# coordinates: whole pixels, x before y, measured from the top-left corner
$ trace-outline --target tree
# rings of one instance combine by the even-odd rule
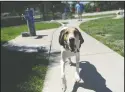
[[[116,10],[120,8],[122,8],[123,10],[124,6],[124,2],[122,1],[95,1],[95,4],[97,8],[98,6],[101,10],[102,11],[112,10]]]

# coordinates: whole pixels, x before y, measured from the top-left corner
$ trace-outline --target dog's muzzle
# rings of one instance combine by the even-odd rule
[[[70,38],[69,41],[70,42],[69,45],[72,53],[73,52],[74,52],[76,47],[75,43],[75,39],[74,38]]]

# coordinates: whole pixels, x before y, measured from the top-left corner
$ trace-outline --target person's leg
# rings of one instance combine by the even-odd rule
[[[79,15],[79,22],[80,20],[80,13]]]
[[[77,13],[78,19],[79,22],[79,13]]]
[[[81,22],[81,14],[78,15],[80,16],[79,19]]]
[[[80,13],[80,21],[82,21],[82,10]]]
[[[84,16],[84,9],[82,12],[82,16],[83,14]],[[82,17],[83,20],[83,16]]]
[[[65,14],[65,19],[67,19],[67,11]]]
[[[80,21],[80,12],[78,12],[78,21]]]
[[[81,22],[82,20],[82,12],[81,14],[80,18],[81,16]]]

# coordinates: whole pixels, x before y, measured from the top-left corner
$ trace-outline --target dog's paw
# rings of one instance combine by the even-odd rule
[[[66,79],[64,75],[62,78],[62,91],[65,92],[67,88],[66,81]]]
[[[69,65],[72,66],[73,64],[73,62],[69,62]]]
[[[65,92],[67,88],[66,84],[65,86],[62,87],[62,92]]]

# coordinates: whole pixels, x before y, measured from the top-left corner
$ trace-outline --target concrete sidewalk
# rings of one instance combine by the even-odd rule
[[[99,12],[87,13],[83,13],[82,17],[83,16],[91,16],[104,14],[113,14],[118,12],[120,10],[114,10],[110,11],[103,11]],[[76,17],[79,16],[75,14],[74,16]],[[123,9],[123,11],[124,11],[124,10]]]
[[[6,42],[3,46],[8,48],[9,49],[18,51],[29,52],[38,52],[38,50],[42,48],[42,47],[46,49],[47,50],[51,49],[50,48],[50,44],[52,39],[53,32],[59,28],[55,28],[53,29],[42,30],[36,31],[36,36],[28,37],[23,37],[20,35],[16,37],[17,38],[10,40],[7,44]]]
[[[82,35],[85,41],[85,42],[82,46],[80,51],[80,76],[82,80],[81,81],[79,84],[75,83],[75,76],[74,78],[75,72],[75,66],[69,66],[69,64],[66,64],[66,74],[67,84],[67,88],[66,92],[124,92],[124,57],[121,56],[109,48],[87,34],[82,31]],[[56,31],[55,30],[53,37],[51,55],[51,60],[55,61],[51,63],[50,62],[45,80],[43,90],[42,92],[62,92],[61,88],[61,82],[60,65],[59,60],[60,62],[60,46],[58,42],[58,37],[60,33],[61,30],[60,29]],[[81,22],[79,22],[76,20],[68,20],[68,22],[67,26],[74,26],[78,27]],[[72,59],[73,63],[74,61],[74,56]],[[85,21],[87,20],[82,20]]]
[[[78,84],[75,83],[75,79],[74,74],[75,76],[75,66],[69,66],[69,64],[66,65],[66,71],[67,87],[67,91],[65,92],[124,92],[124,57],[121,56],[103,44],[87,34],[82,31],[82,35],[85,41],[81,48],[80,53],[80,70],[81,82]],[[61,88],[61,83],[60,64],[60,46],[58,42],[58,38],[61,30],[61,27],[56,29],[51,29],[47,30],[37,31],[37,36],[35,37],[27,37],[21,38],[23,37],[19,36],[12,40],[8,42],[11,45],[9,46],[12,50],[13,49],[17,48],[17,50],[22,51],[32,52],[36,52],[39,50],[36,48],[41,47],[45,47],[48,51],[50,48],[50,43],[52,46],[51,50],[51,54],[50,58],[52,61],[48,67],[48,69],[45,80],[43,90],[42,92],[62,92]],[[61,23],[64,22],[68,22],[67,26],[74,26],[78,28],[80,30],[78,27],[81,22],[82,21],[78,21],[75,19],[71,19],[73,20],[60,20],[56,21]],[[83,19],[82,23],[90,20],[96,19],[98,18],[93,18],[89,19]],[[8,47],[8,44],[3,45],[7,47]],[[74,57],[73,56],[72,61],[74,61]],[[53,36],[53,40],[52,38]],[[52,44],[51,43],[52,40]]]

